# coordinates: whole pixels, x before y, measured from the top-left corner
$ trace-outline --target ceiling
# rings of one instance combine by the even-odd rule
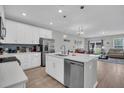
[[[79,27],[81,26],[83,30],[84,34],[80,35],[85,38],[90,37],[94,37],[107,35],[124,34],[124,6],[114,5],[86,5],[85,4],[84,9],[80,9],[80,6],[78,5],[6,5],[4,6],[5,10],[5,17],[9,19],[25,23],[40,27],[41,27],[53,30],[54,31],[58,31],[70,34],[77,35],[78,30],[79,32]],[[22,16],[22,13],[26,13],[28,15],[26,16]],[[60,8],[62,11],[62,13],[57,12]],[[50,22],[54,23],[51,26]],[[66,18],[62,17],[65,16],[66,16]]]

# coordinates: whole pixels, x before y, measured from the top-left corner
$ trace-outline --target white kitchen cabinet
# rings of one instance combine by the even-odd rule
[[[16,40],[17,38],[17,43],[20,44],[28,44],[27,41],[28,43],[30,39],[28,39],[27,40],[27,35],[28,37],[29,38],[30,37],[29,28],[28,26],[23,24],[17,23],[15,24],[19,24],[18,25],[17,37]]]
[[[13,55],[13,56],[17,56],[16,57],[21,63],[22,70],[23,68],[24,70],[24,66],[23,62],[24,64],[24,60],[23,56],[19,55],[15,55],[17,54]],[[21,60],[22,61],[20,61],[20,60]]]
[[[17,60],[18,58],[21,63],[21,66],[23,70],[30,69],[30,68],[39,67],[41,64],[41,53],[37,52],[38,53],[20,53],[10,54],[11,56],[16,56],[17,58]],[[8,54],[8,55],[9,55],[9,54]]]
[[[2,42],[4,43],[8,43],[21,44],[25,44],[25,40],[26,42],[25,38],[26,34],[25,35],[25,30],[22,30],[26,28],[25,27],[20,25],[19,23],[11,21],[6,20],[6,36]]]
[[[6,30],[7,30],[5,39],[0,41],[0,42],[4,43],[8,43],[21,44],[39,44],[39,38],[47,38],[51,39],[52,37],[52,31],[48,30],[33,26],[17,22],[8,20],[6,20]]]
[[[54,76],[55,76],[55,64],[53,58],[49,56],[46,56],[46,71],[49,75]]]
[[[57,80],[61,82],[63,85],[64,83],[64,59],[61,59],[57,58],[56,60],[57,64]]]
[[[39,44],[39,39],[40,37],[39,32],[40,34],[39,28],[33,27],[32,31],[33,29],[32,34],[32,43],[35,44]]]
[[[47,69],[46,67],[46,72],[57,80],[58,78],[58,73],[57,75],[58,66],[57,68],[58,65],[56,61],[56,58],[50,57],[51,56],[46,56],[46,65]]]
[[[52,39],[52,31],[44,29],[41,28],[39,33],[39,37],[45,38]]]
[[[28,30],[26,31],[25,32],[25,41],[22,42],[23,45],[23,43],[26,44],[33,44],[33,40],[32,39],[33,37],[32,32],[34,31]]]
[[[0,16],[2,17],[4,26],[5,26],[5,19],[4,10],[4,6],[2,5],[0,5]]]
[[[0,16],[2,19],[4,27],[6,28],[5,20],[4,9],[3,5],[0,5]],[[0,43],[4,42],[6,41],[0,38]]]
[[[16,58],[20,60],[22,69],[25,69],[23,70],[28,69],[32,67],[30,57],[31,53],[30,55],[26,54],[21,54],[19,55],[19,54],[14,56],[18,57]]]
[[[27,39],[26,38],[27,33],[26,32],[28,31],[26,27],[25,26],[21,26],[21,25],[17,23],[18,27],[17,29],[18,29],[16,33],[17,33],[17,39],[16,37],[17,42],[15,43],[20,44],[26,44]]]
[[[33,54],[30,56],[31,60],[30,58],[32,68],[35,67],[37,67],[41,65],[41,59],[40,61],[41,57],[41,54],[39,53],[35,53],[37,54]],[[32,56],[32,57],[31,58],[31,56]]]
[[[17,43],[17,36],[18,28],[18,24],[13,25],[13,22],[7,21],[6,24],[6,29],[7,33],[6,31],[6,36],[2,42],[5,43]]]
[[[62,59],[60,59],[56,57],[46,56],[46,72],[57,80],[63,84],[64,84],[64,60]]]

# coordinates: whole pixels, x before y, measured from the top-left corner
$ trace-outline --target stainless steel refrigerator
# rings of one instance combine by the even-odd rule
[[[54,45],[54,41],[55,43],[54,39],[50,39],[40,38],[39,43],[40,43],[41,57],[41,66],[44,67],[46,66],[46,54],[49,53],[54,53],[55,52]]]

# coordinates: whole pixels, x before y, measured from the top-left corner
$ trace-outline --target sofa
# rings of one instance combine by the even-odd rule
[[[124,59],[124,50],[122,49],[109,49],[108,53],[107,54],[108,57],[111,58],[119,58]]]
[[[75,53],[79,53],[84,54],[86,51],[85,50],[80,48],[81,49],[75,49]]]

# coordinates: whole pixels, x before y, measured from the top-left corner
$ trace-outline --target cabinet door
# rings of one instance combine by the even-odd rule
[[[32,43],[35,44],[39,44],[39,28],[33,27],[32,36]]]
[[[33,33],[32,28],[30,31],[30,29],[26,31],[25,30],[26,37],[25,35],[26,41],[25,43],[28,44],[33,44]]]
[[[39,36],[40,37],[45,38],[52,39],[52,31],[44,29],[40,29]]]
[[[18,25],[14,23],[16,22],[7,21],[6,24],[6,36],[3,42],[4,43],[16,43],[17,41],[17,37]]]
[[[55,64],[53,58],[50,56],[46,56],[46,72],[50,75],[55,78]]]
[[[46,72],[54,78],[63,84],[64,84],[64,59],[62,59],[50,56],[46,56]]]
[[[25,63],[24,59],[22,55],[16,55],[17,59],[21,62],[21,65],[22,69],[26,69],[25,64]]]
[[[50,72],[51,65],[50,61],[49,63],[50,59],[49,56],[46,56],[46,66],[45,70],[49,75],[51,71]]]
[[[62,59],[56,58],[56,65],[57,63],[56,68],[56,74],[57,80],[63,84],[64,84],[64,59]]]
[[[31,68],[31,65],[30,58],[28,54],[19,54],[21,55],[16,55],[16,57],[20,60],[22,69],[25,70]]]
[[[25,33],[25,31],[29,31],[30,30],[26,28],[29,26],[25,26],[25,25],[20,23],[7,20],[6,25],[6,32],[7,30],[6,35],[4,42],[5,43],[11,43],[22,44],[26,44],[26,41],[29,40],[25,38],[27,34],[29,38],[29,35],[30,37],[29,33]]]
[[[37,67],[41,65],[41,59],[40,61],[41,58],[40,53],[35,53],[37,54],[33,53],[35,54],[32,54],[31,60],[32,58],[31,63],[32,68],[33,67]]]
[[[32,31],[30,27],[30,26],[23,24],[18,24],[19,26],[18,27],[19,31],[17,33],[18,39],[18,43],[23,44],[32,44]]]
[[[25,37],[26,33],[25,35],[25,31],[24,29],[23,31],[24,27],[20,25],[18,27],[19,30],[17,32],[17,44],[25,44],[26,39]]]

